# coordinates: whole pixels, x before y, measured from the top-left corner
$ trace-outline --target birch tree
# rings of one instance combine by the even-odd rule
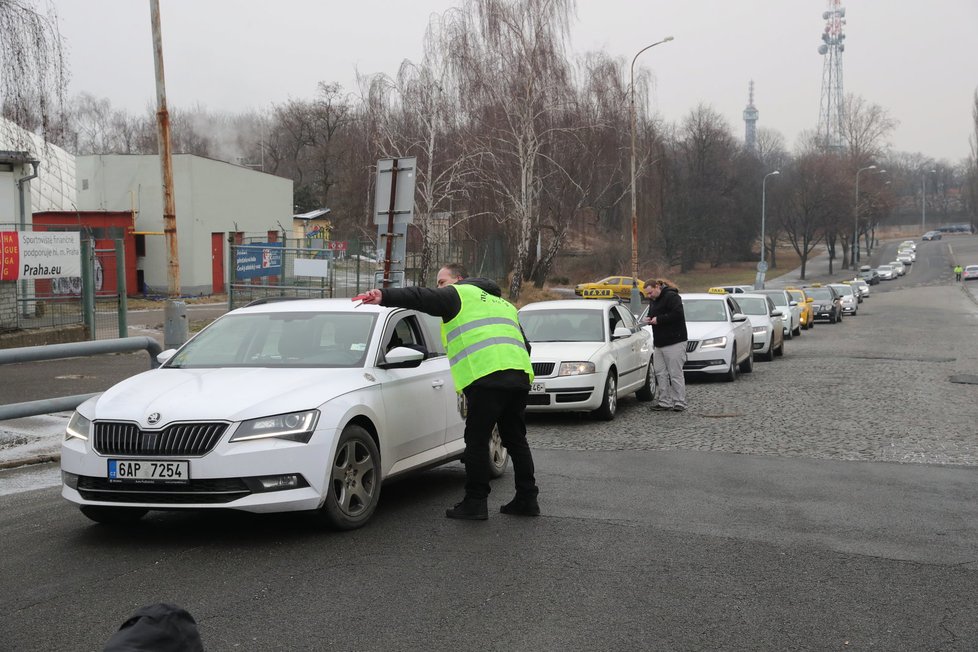
[[[464,135],[482,161],[479,171],[480,181],[490,190],[497,206],[497,219],[508,227],[513,254],[509,299],[517,300],[529,268],[531,239],[539,224],[541,199],[547,175],[554,171],[545,159],[544,153],[561,128],[554,118],[567,103],[570,89],[570,67],[565,54],[565,41],[569,35],[569,23],[575,7],[573,0],[471,0],[461,8],[447,13],[441,44],[456,82],[461,104]]]

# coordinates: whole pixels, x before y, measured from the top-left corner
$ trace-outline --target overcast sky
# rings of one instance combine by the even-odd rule
[[[266,108],[291,98],[312,99],[319,81],[338,82],[352,92],[356,73],[395,73],[403,59],[418,61],[429,16],[459,5],[461,0],[160,0],[168,104],[171,109],[200,105],[209,110],[236,112]],[[782,132],[790,148],[801,131],[816,128],[824,58],[818,54],[826,0],[579,0],[570,46],[574,54],[600,50],[629,61],[641,48],[670,34],[676,39],[644,53],[637,64],[648,68],[656,78],[650,109],[669,121],[679,121],[700,102],[714,106],[742,139],[748,83],[753,78],[760,126]],[[894,148],[956,163],[969,154],[969,137],[973,137],[972,98],[978,84],[978,0],[854,0],[846,6],[845,91],[882,106],[900,123],[891,140]],[[141,112],[156,101],[148,0],[53,0],[67,44],[72,94],[84,91],[110,100],[115,107]]]

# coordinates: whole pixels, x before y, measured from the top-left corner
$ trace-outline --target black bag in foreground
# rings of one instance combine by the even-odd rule
[[[104,652],[203,652],[204,648],[194,618],[184,609],[175,605],[164,603],[157,603],[139,608],[120,628],[110,639],[104,648]]]

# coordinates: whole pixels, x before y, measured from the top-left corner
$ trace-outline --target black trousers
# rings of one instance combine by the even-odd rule
[[[512,461],[515,477],[516,492],[518,496],[534,497],[539,493],[535,482],[533,458],[526,437],[525,412],[528,390],[509,390],[469,387],[464,390],[467,403],[467,414],[464,431],[465,451],[463,456],[466,472],[465,498],[484,499],[490,494],[490,464],[489,447],[493,426],[498,425],[500,435]]]

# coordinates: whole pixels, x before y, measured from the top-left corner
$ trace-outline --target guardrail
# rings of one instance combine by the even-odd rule
[[[112,353],[126,353],[146,350],[150,358],[150,369],[159,367],[156,357],[163,350],[161,345],[153,338],[146,336],[133,337],[6,349],[0,349],[0,365],[87,356]],[[0,406],[0,421],[30,416],[34,416],[75,409],[79,404],[99,393],[92,393],[10,404]]]

